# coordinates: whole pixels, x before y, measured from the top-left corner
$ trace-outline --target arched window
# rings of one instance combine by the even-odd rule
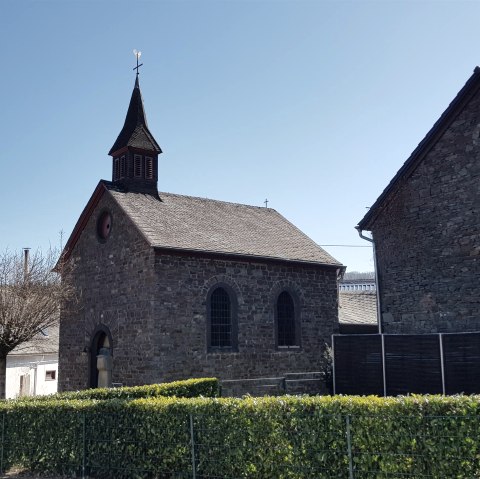
[[[295,302],[290,293],[286,291],[282,291],[277,298],[276,310],[277,328],[277,343],[278,347],[293,346],[299,346],[299,330],[297,318],[298,311],[297,313],[295,306]]]
[[[212,288],[208,296],[208,349],[214,349],[231,350],[236,349],[237,345],[236,308],[236,302],[235,295],[231,289],[223,285]]]

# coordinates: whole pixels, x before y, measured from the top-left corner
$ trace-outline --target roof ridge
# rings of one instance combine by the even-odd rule
[[[179,194],[175,193],[168,192],[164,192],[158,191],[159,195],[168,195],[172,196],[189,198],[193,199],[206,201],[226,204],[230,205],[237,206],[252,208],[263,210],[269,210],[278,214],[279,214],[275,208],[265,207],[229,201],[214,199],[206,197]]]
[[[155,249],[181,253],[185,252],[220,255],[233,258],[258,259],[321,265],[338,268],[344,266],[292,223],[274,209],[166,192],[158,192],[162,202],[153,201],[149,195],[133,192],[123,192],[110,188],[110,193],[150,245]]]

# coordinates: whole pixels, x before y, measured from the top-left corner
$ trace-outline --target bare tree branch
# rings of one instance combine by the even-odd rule
[[[6,251],[0,253],[0,357],[4,356],[19,345],[31,340],[42,330],[57,323],[59,319],[60,308],[71,307],[76,304],[76,297],[74,288],[67,278],[71,277],[66,271],[67,266],[58,260],[58,252],[51,250],[44,254],[39,251],[30,254],[29,267],[25,268],[23,254]]]

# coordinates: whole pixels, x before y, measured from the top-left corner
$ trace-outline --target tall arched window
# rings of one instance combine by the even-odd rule
[[[229,349],[234,350],[237,346],[236,309],[236,302],[234,293],[227,287],[223,285],[215,287],[211,290],[208,296],[208,345],[209,349]]]
[[[297,319],[297,314],[294,301],[290,293],[286,291],[282,291],[277,298],[276,310],[277,322],[277,344],[279,347],[286,346],[299,346],[299,331]]]

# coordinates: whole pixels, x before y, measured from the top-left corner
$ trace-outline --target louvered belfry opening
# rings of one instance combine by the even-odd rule
[[[232,347],[232,310],[230,298],[227,292],[223,288],[219,287],[212,292],[210,299],[210,345],[213,347]]]
[[[296,344],[295,317],[295,309],[294,302],[291,296],[287,291],[283,291],[279,296],[277,302],[277,316],[278,346],[292,346]]]
[[[145,179],[153,179],[154,176],[153,171],[153,158],[149,157],[145,157]]]
[[[134,157],[134,176],[137,178],[141,178],[142,176],[142,156],[137,154],[135,154]]]

